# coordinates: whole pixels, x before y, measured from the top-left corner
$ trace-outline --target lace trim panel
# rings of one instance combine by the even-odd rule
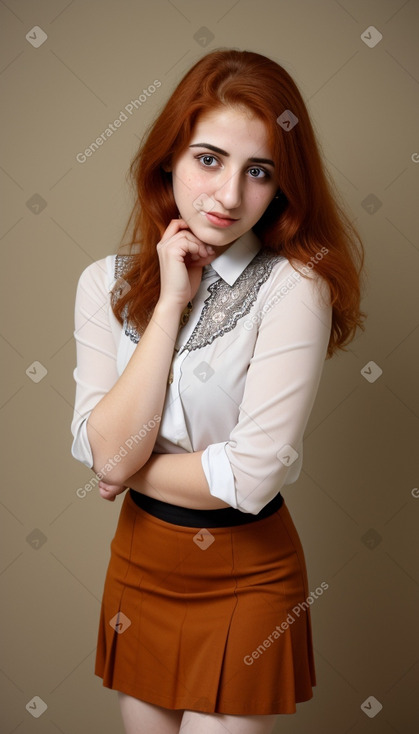
[[[209,295],[205,301],[199,320],[187,342],[180,351],[181,354],[184,350],[192,351],[210,344],[217,338],[232,330],[236,325],[238,320],[248,314],[258,295],[260,288],[267,280],[279,256],[269,251],[261,249],[232,286],[227,283],[221,278],[208,287]]]

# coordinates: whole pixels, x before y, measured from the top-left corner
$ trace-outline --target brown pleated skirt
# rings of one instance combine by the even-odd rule
[[[273,515],[251,523],[230,527],[192,528],[165,522],[137,506],[127,490],[122,506],[116,532],[111,544],[111,556],[105,582],[100,619],[95,674],[103,678],[103,685],[164,708],[242,715],[295,714],[296,704],[310,699],[316,686],[309,605],[306,601],[309,594],[305,561],[300,539],[285,503]]]

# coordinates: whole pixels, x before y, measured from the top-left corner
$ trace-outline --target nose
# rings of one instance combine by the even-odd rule
[[[224,210],[231,210],[236,208],[240,205],[242,197],[242,186],[240,174],[225,170],[222,181],[220,178],[217,182],[218,187],[212,197],[219,203],[220,203]]]

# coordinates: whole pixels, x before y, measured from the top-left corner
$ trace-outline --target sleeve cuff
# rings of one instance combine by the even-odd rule
[[[87,419],[86,417],[80,425],[72,443],[71,452],[72,456],[77,460],[86,465],[89,469],[93,469],[93,457],[87,433]]]
[[[222,500],[232,507],[238,510],[234,477],[230,463],[227,457],[225,449],[227,442],[222,442],[209,445],[202,455],[201,460],[204,473],[208,483],[211,495]]]

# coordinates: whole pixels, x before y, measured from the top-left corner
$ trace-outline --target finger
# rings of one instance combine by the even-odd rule
[[[213,256],[215,253],[215,251],[211,245],[207,245],[197,238],[193,234],[188,232],[189,233],[181,233],[181,244],[187,246],[183,247],[185,255],[188,254],[195,259],[197,259],[193,256],[197,256],[201,258],[205,258],[209,256]],[[175,241],[178,239],[174,237]]]
[[[202,251],[200,248],[198,251],[186,253],[186,256],[191,260],[196,261],[201,260],[205,260],[212,257],[214,253],[212,252]]]
[[[165,231],[161,239],[161,243],[172,237],[178,232],[184,229],[188,229],[188,224],[182,219],[172,219]]]
[[[108,491],[113,490],[122,490],[124,487],[124,485],[115,485],[107,482],[103,480],[99,480],[99,487],[100,487]]]
[[[216,251],[209,245],[203,245],[196,248],[197,249],[191,248],[190,252],[186,254],[185,260],[188,265],[192,263],[195,264],[199,264],[203,266],[208,264],[212,262],[217,256]]]
[[[123,486],[121,485],[115,485],[105,482],[101,480],[98,485],[100,489],[104,492],[108,493],[117,493],[122,490]]]
[[[100,497],[104,499],[109,501],[113,501],[115,500],[115,496],[113,496],[108,493],[104,490],[100,490]]]

